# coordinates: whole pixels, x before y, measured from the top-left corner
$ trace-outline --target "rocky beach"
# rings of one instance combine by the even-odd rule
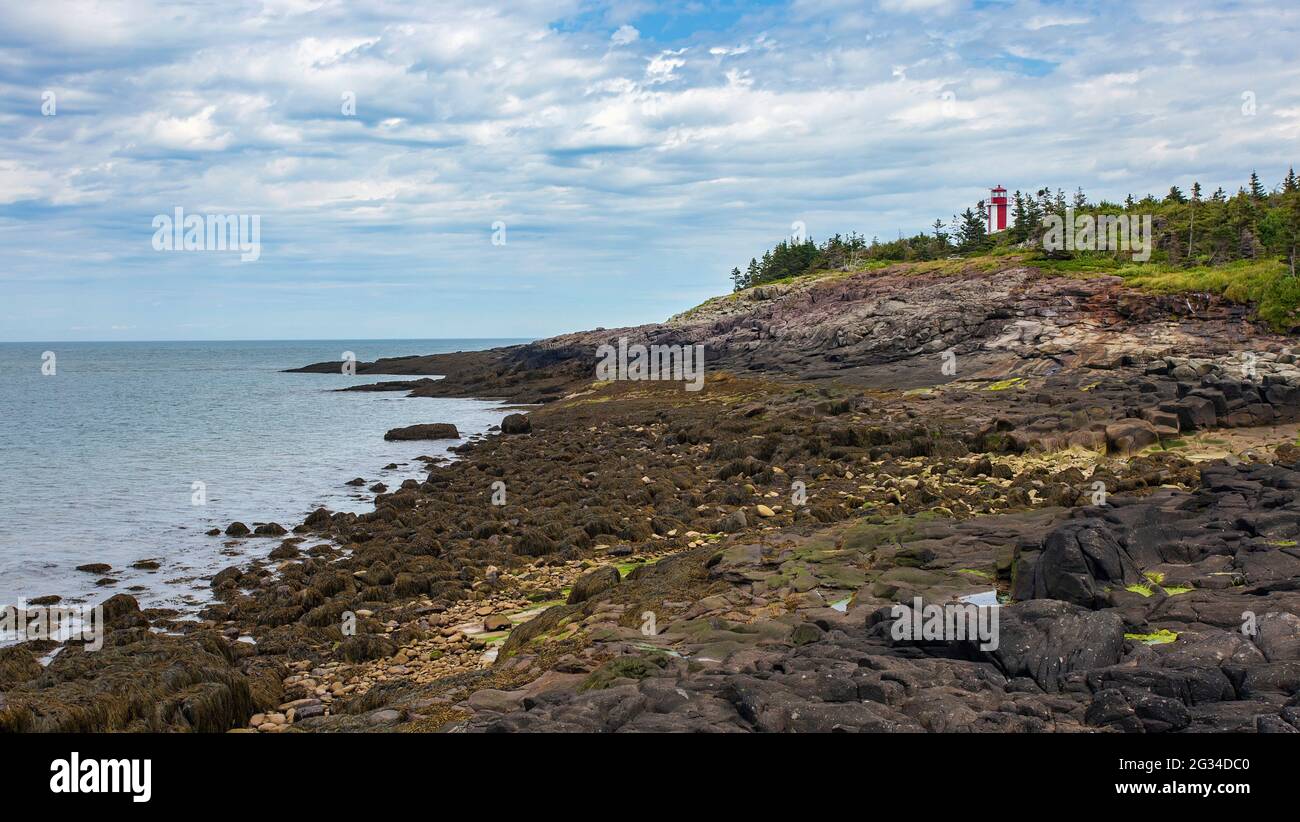
[[[274,540],[266,559],[224,569],[209,579],[215,598],[194,620],[117,594],[103,603],[108,632],[101,650],[40,640],[0,649],[0,729],[10,731],[401,732],[625,731],[993,731],[1294,733],[1300,730],[1300,371],[1292,340],[1258,321],[1251,305],[1204,293],[1139,291],[1116,277],[1062,274],[1007,255],[810,277],[738,290],[656,325],[582,332],[486,351],[385,359],[356,366],[375,381],[346,390],[499,400],[514,410],[490,436],[456,444],[454,461],[429,460],[427,477],[390,488],[372,479],[379,466],[358,466],[356,484],[374,492],[374,511],[358,514],[317,510],[300,523],[232,523],[212,540]],[[642,345],[704,346],[706,376],[699,392],[672,380],[594,380],[597,348],[622,339]],[[896,607],[976,602],[997,610],[999,642],[896,637]],[[461,439],[456,427],[435,420],[389,432],[389,439]],[[297,369],[338,371],[337,361]]]

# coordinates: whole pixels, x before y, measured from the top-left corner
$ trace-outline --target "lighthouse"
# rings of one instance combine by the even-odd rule
[[[987,215],[988,233],[994,233],[1007,229],[1007,217],[1008,205],[1007,190],[1000,185],[990,190],[990,196],[987,206]]]

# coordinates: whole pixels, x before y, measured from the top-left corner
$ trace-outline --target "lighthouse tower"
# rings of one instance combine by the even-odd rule
[[[987,206],[988,211],[987,216],[988,230],[990,234],[1007,229],[1007,219],[1008,205],[1007,190],[1000,185],[990,190],[990,196]]]

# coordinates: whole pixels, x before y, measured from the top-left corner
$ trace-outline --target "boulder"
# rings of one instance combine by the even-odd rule
[[[1154,425],[1145,419],[1126,418],[1106,426],[1105,433],[1108,446],[1111,451],[1122,454],[1132,454],[1159,442],[1159,436]]]
[[[1162,403],[1160,409],[1174,414],[1178,417],[1180,431],[1186,431],[1213,428],[1217,423],[1217,415],[1213,401],[1205,397],[1187,396],[1180,400]]]
[[[473,692],[467,701],[469,706],[476,711],[486,711],[500,713],[504,713],[519,709],[524,695],[523,690],[509,691],[488,688]]]
[[[1045,538],[1042,552],[1033,565],[1032,598],[1059,600],[1090,608],[1101,607],[1107,602],[1107,586],[1122,586],[1143,581],[1140,569],[1111,532],[1097,518],[1062,523]]]
[[[602,592],[614,587],[621,582],[621,576],[617,568],[609,565],[586,573],[577,579],[571,589],[567,604],[573,605],[583,602]]]
[[[1155,407],[1142,409],[1140,413],[1141,418],[1149,422],[1154,426],[1158,428],[1163,427],[1171,428],[1177,431],[1179,423],[1177,415],[1171,412],[1161,410]]]
[[[526,415],[517,413],[508,415],[502,420],[500,428],[503,434],[513,435],[526,434],[531,433],[531,423]]]
[[[149,620],[142,612],[136,599],[128,594],[117,594],[104,601],[101,606],[103,623],[107,626],[116,628],[123,627],[145,627],[149,625]]]
[[[392,656],[398,651],[395,643],[387,637],[371,634],[359,634],[347,638],[339,645],[338,652],[339,656],[346,661],[356,663],[384,658]]]
[[[392,429],[385,434],[384,439],[388,441],[459,439],[460,435],[455,425],[448,423],[436,423],[432,424],[420,424]]]
[[[1124,650],[1124,623],[1119,614],[1113,611],[1093,612],[1069,603],[1055,600],[1032,600],[998,609],[998,648],[988,651],[979,651],[980,639],[965,640],[969,649],[995,664],[1009,678],[1028,676],[1046,690],[1056,690],[1059,677],[1077,670],[1086,670],[1117,664]]]

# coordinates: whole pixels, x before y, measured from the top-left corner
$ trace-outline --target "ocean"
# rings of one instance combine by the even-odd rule
[[[278,538],[249,538],[232,545],[204,532],[233,522],[277,522],[290,530],[316,507],[359,512],[373,509],[373,492],[344,484],[357,476],[392,487],[427,473],[417,456],[444,456],[455,441],[385,442],[382,435],[391,428],[419,423],[454,422],[463,437],[484,432],[507,413],[497,401],[408,398],[401,392],[336,392],[338,388],[381,380],[413,378],[281,373],[283,369],[324,361],[339,361],[350,350],[361,362],[389,356],[486,349],[522,340],[439,340],[42,343],[0,343],[0,606],[22,604],[38,596],[59,595],[65,604],[95,604],[118,592],[132,593],[144,607],[170,607],[192,611],[211,598],[203,575],[260,557],[279,544]],[[89,562],[113,566],[107,575],[74,570]],[[131,569],[140,560],[157,560],[157,570]],[[106,576],[117,581],[109,587],[95,584]]]

